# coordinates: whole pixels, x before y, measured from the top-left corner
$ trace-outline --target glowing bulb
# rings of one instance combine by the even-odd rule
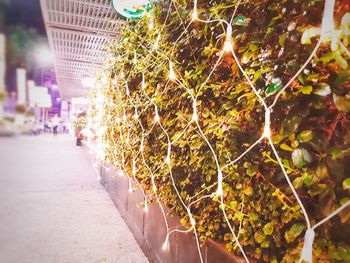
[[[270,110],[267,110],[265,114],[265,123],[263,135],[264,137],[269,139],[271,137],[270,120],[271,113]]]
[[[157,38],[153,46],[153,48],[154,50],[158,48],[160,37],[161,37],[160,34],[157,36]]]
[[[165,163],[170,164],[170,162],[171,160],[169,155],[168,155],[165,160]]]
[[[309,263],[312,263],[312,252],[313,248],[312,247],[315,235],[315,233],[313,229],[312,228],[307,230],[304,239],[304,244],[300,261],[301,262],[305,261]]]
[[[110,170],[110,168],[107,167],[106,170],[108,173]]]
[[[134,52],[134,59],[133,62],[135,66],[137,63],[137,54],[135,50]]]
[[[225,51],[223,52],[230,52],[232,49],[232,44],[233,46],[232,41],[233,40],[226,40],[224,44],[223,50]]]
[[[216,193],[218,194],[216,195],[222,196],[223,194],[223,189],[222,180],[223,180],[222,176],[222,172],[223,171],[219,170],[218,175],[218,188]]]
[[[193,105],[193,110],[192,121],[198,121],[197,106],[197,102],[198,101],[194,100]]]
[[[136,121],[139,117],[137,110],[136,108],[135,110],[134,118]]]
[[[134,159],[133,161],[132,173],[135,177],[136,173],[136,163]]]
[[[174,71],[172,62],[170,60],[169,63],[169,78],[170,80],[174,80],[176,79],[176,75]]]
[[[142,86],[141,84],[142,89],[145,89],[146,87],[144,74],[142,74]]]
[[[147,201],[145,201],[144,212],[148,212],[148,208]]]
[[[170,154],[171,156],[171,146],[169,143],[167,154],[167,158],[166,156],[165,162],[168,164],[170,164],[171,159]]]
[[[132,187],[131,186],[130,184],[129,189],[129,193],[132,193],[133,191]]]
[[[197,120],[198,122],[198,115],[195,111],[192,116],[192,121],[196,122]]]
[[[148,27],[151,31],[154,27],[154,21],[152,15],[149,15],[149,19],[150,19]]]
[[[226,39],[224,44],[224,48],[223,48],[225,52],[230,52],[232,49],[232,26],[230,25],[228,25],[226,35]]]
[[[191,216],[193,215],[190,216],[190,221],[192,226],[195,227],[196,221],[195,223],[195,219]]]
[[[170,246],[169,240],[168,235],[162,246],[162,250],[166,251],[169,250]]]
[[[127,137],[126,140],[126,144],[129,144],[129,137]]]
[[[126,113],[124,109],[123,118],[123,120],[126,121],[127,119]]]
[[[197,9],[194,9],[193,13],[192,14],[192,21],[194,21],[198,19],[198,16]]]
[[[159,116],[157,107],[155,105],[155,123],[159,123],[160,121],[160,117]]]
[[[157,188],[155,184],[153,184],[153,192],[156,192],[157,190]]]
[[[126,85],[126,95],[129,96],[130,96],[130,92],[127,84]]]

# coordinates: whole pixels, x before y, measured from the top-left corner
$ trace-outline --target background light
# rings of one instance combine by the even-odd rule
[[[84,87],[94,88],[95,86],[95,79],[90,77],[85,77],[81,80],[83,81],[81,82]]]

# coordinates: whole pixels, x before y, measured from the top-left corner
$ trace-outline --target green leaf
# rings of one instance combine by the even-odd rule
[[[345,190],[349,190],[350,188],[350,177],[348,177],[348,178],[344,180],[342,186],[343,184],[343,189]]]
[[[314,134],[312,130],[304,130],[306,131],[302,131],[298,136],[297,139],[302,142],[307,142],[313,139],[314,138]]]
[[[243,26],[248,26],[250,21],[250,19],[245,17],[246,16],[241,16],[243,15],[239,16],[238,16],[233,19],[233,23],[234,25]]]
[[[270,222],[271,223],[267,223],[263,228],[263,231],[265,235],[271,235],[273,233],[274,229],[274,225]]]
[[[332,93],[331,89],[329,85],[325,83],[321,83],[320,86],[321,87],[314,92],[314,93],[320,96],[325,97]]]
[[[294,150],[292,154],[292,159],[293,163],[296,167],[301,168],[308,164],[312,162],[312,158],[308,151],[307,150],[303,148],[299,148],[299,149]]]
[[[293,150],[293,148],[292,148],[286,144],[284,144],[284,143],[280,145],[280,148],[286,151],[288,151],[292,152]]]
[[[300,91],[304,94],[308,95],[312,93],[313,89],[314,88],[310,85],[306,85],[308,86],[304,86],[300,88]]]
[[[350,94],[348,94],[344,96],[338,96],[334,94],[333,97],[334,102],[336,106],[336,107],[339,111],[348,112],[350,111]]]
[[[271,94],[275,93],[276,92],[282,87],[281,83],[272,83],[271,86],[270,84],[266,90],[266,93],[270,95]]]
[[[305,225],[301,223],[296,223],[287,231],[286,231],[284,236],[286,241],[289,243],[293,242],[305,229]]]
[[[340,51],[336,51],[338,52],[334,52],[334,58],[338,65],[342,67],[344,69],[346,69],[348,66],[347,60],[343,58],[341,54],[340,55]]]

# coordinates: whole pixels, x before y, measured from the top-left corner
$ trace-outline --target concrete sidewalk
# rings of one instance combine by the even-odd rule
[[[144,263],[148,262],[122,218],[105,191],[98,183],[94,170],[85,151],[81,147],[76,147],[74,139],[61,135],[54,139],[50,134],[37,137],[0,138],[0,263],[135,263]]]

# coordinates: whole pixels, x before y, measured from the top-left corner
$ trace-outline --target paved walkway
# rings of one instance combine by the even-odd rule
[[[36,137],[27,136],[12,138],[0,138],[0,263],[130,263],[144,263],[148,262],[117,210],[102,187],[97,181],[96,176],[87,155],[83,149],[74,145],[74,139],[64,136],[54,137],[47,135]]]

